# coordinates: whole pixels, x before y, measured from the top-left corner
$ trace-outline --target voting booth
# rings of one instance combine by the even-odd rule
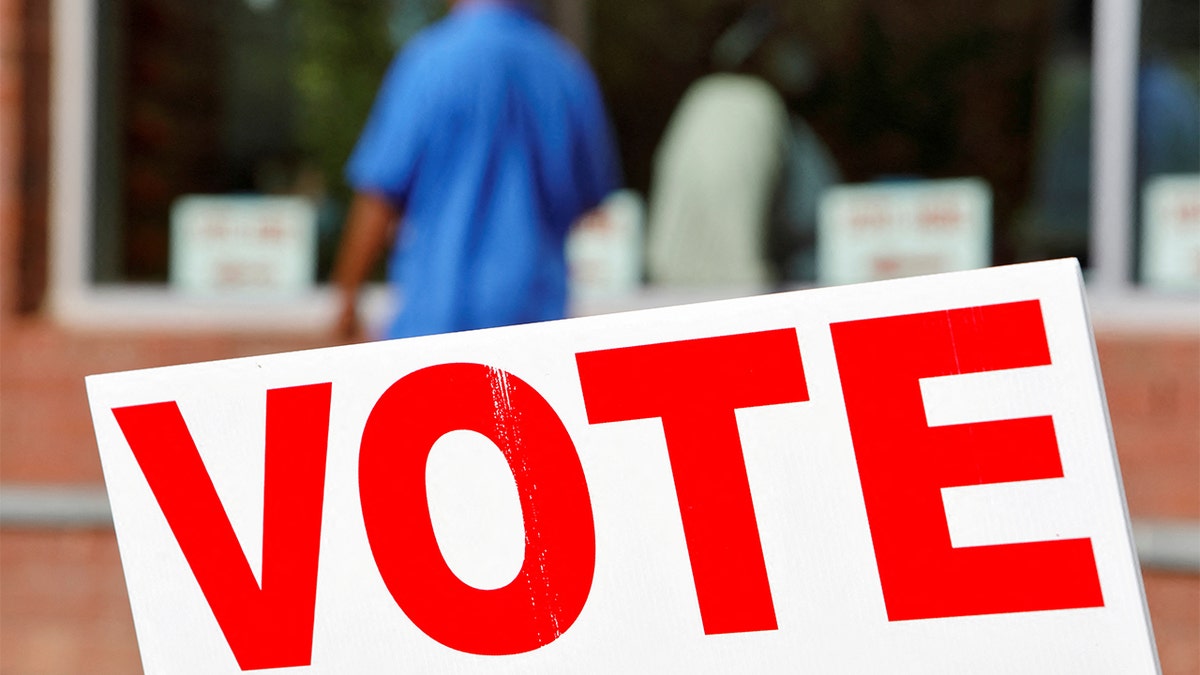
[[[1056,261],[562,321],[88,377],[88,392],[141,652],[147,673],[313,672],[598,673],[1155,673],[1158,667],[1077,263]]]

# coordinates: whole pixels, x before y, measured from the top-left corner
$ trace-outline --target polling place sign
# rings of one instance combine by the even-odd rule
[[[315,280],[317,248],[317,209],[309,199],[295,196],[226,195],[185,195],[173,204],[171,213],[170,281],[172,286],[194,296],[256,295],[273,296],[301,293],[311,288]]]
[[[1200,174],[1155,176],[1147,181],[1143,190],[1142,205],[1142,230],[1141,275],[1146,284],[1165,291],[1200,291]]]
[[[824,285],[859,283],[900,277],[975,269],[987,266],[991,258],[992,193],[987,183],[977,178],[943,180],[906,180],[834,187],[824,193],[818,209],[817,244],[818,281]]]
[[[87,386],[142,656],[148,673],[231,673],[281,668],[298,673],[467,672],[494,673],[630,672],[993,673],[1153,673],[1158,669],[1077,263],[1057,261],[512,327],[89,377]]]

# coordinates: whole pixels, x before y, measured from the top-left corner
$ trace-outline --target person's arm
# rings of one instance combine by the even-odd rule
[[[336,337],[343,340],[357,340],[362,338],[361,326],[358,318],[357,301],[360,289],[381,255],[389,246],[399,222],[399,211],[390,201],[381,195],[361,192],[356,194],[347,217],[341,242],[332,273],[332,278],[338,293],[339,309],[334,328]]]

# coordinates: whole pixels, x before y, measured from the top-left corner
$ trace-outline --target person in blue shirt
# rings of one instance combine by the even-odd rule
[[[595,78],[582,57],[561,38],[539,22],[527,4],[510,0],[457,0],[446,18],[417,34],[392,62],[345,172],[355,192],[333,276],[342,303],[336,327],[343,338],[358,336],[357,293],[382,251],[389,249],[388,282],[401,293],[400,309],[386,329],[384,338],[396,338],[562,318],[566,313],[567,279],[564,242],[568,228],[618,187],[619,172],[605,109]]]

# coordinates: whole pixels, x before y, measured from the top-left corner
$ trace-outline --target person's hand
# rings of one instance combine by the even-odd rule
[[[334,323],[334,339],[344,344],[359,342],[364,339],[362,327],[358,315],[356,303],[349,301],[342,301]]]
[[[338,293],[339,310],[333,325],[335,339],[343,343],[362,341],[367,338],[358,317],[357,306],[358,294],[380,254],[390,246],[400,215],[385,196],[369,193],[357,193],[352,204],[344,229],[342,240],[331,275],[331,280]]]

